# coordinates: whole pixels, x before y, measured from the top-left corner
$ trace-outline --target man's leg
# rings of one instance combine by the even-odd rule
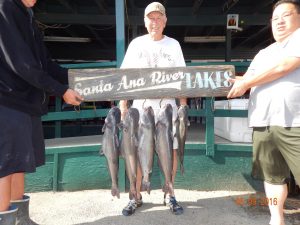
[[[286,184],[282,185],[275,185],[265,182],[264,181],[264,186],[267,199],[268,197],[269,208],[271,216],[270,224],[273,225],[284,225],[284,218],[283,209],[284,203],[287,197],[288,192],[287,190],[287,186]]]
[[[24,188],[25,184],[24,185],[25,180],[25,176],[24,173],[16,173],[12,175],[11,184],[12,189],[11,190],[11,200],[18,200],[23,199],[24,192]]]
[[[0,180],[0,224],[7,225],[15,225],[16,223],[17,209],[18,211],[17,207],[13,206],[10,205],[11,189],[11,183],[12,175],[7,175],[9,176],[1,177]]]
[[[12,187],[11,196],[11,205],[16,207],[18,208],[16,220],[16,225],[36,225],[38,224],[33,221],[32,221],[29,215],[29,207],[30,197],[25,195],[24,194],[24,193],[25,173],[14,173],[12,177],[11,183]]]
[[[264,180],[264,185],[266,196],[268,200],[268,204],[271,216],[270,225],[284,225],[283,206],[285,201],[287,197],[287,186],[284,182],[289,178],[290,170],[286,160],[288,158],[283,155],[285,147],[283,149],[283,143],[288,143],[287,137],[290,136],[286,134],[281,134],[282,128],[275,126],[269,127],[253,127],[253,160],[252,177]]]
[[[9,209],[11,194],[11,185],[12,175],[10,175],[0,178],[0,212],[3,211],[7,211]]]
[[[174,188],[174,183],[176,175],[177,169],[177,164],[178,166],[177,159],[177,152],[175,148],[173,151],[173,164],[172,175],[172,179],[169,191],[169,199],[164,201],[166,202],[164,203],[168,203],[169,206],[172,213],[176,215],[179,215],[183,213],[183,209],[182,206],[179,205],[175,197]]]
[[[136,208],[142,206],[143,202],[142,201],[142,197],[140,192],[141,190],[142,178],[142,174],[141,167],[138,161],[137,163],[136,180],[136,193],[133,199],[130,199],[128,205],[123,208],[122,213],[125,216],[129,216],[133,214],[134,214]]]

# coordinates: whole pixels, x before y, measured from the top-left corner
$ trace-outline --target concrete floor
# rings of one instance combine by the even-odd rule
[[[184,208],[184,215],[174,216],[167,207],[162,205],[163,199],[163,193],[159,190],[153,190],[150,195],[143,193],[144,205],[136,210],[135,214],[129,217],[124,217],[121,212],[123,207],[128,203],[128,194],[122,192],[120,199],[114,198],[110,195],[110,190],[88,190],[90,191],[68,192],[51,192],[29,193],[31,197],[30,212],[32,219],[36,222],[42,225],[120,225],[128,224],[133,225],[203,225],[267,225],[269,221],[269,212],[267,206],[263,203],[264,195],[252,192],[240,192],[222,191],[210,192],[183,190],[176,190],[176,196],[178,200]],[[286,210],[286,225],[300,225],[300,199],[290,199],[288,206],[289,210]]]

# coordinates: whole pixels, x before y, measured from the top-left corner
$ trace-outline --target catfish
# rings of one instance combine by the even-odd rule
[[[100,154],[105,156],[106,158],[109,171],[112,183],[111,192],[112,196],[116,196],[120,199],[120,194],[118,186],[118,180],[119,160],[119,156],[120,152],[119,148],[120,146],[118,134],[119,134],[119,126],[121,118],[121,113],[119,108],[115,107],[114,107],[109,110],[109,111],[105,119],[105,122],[103,126],[102,131],[104,132],[103,136],[102,145],[102,149],[100,153]]]

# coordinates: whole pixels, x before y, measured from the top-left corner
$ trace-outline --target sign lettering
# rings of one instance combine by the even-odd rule
[[[234,77],[234,66],[226,65],[218,66],[205,66],[185,67],[163,68],[125,69],[119,69],[69,70],[69,83],[71,87],[84,97],[85,101],[105,101],[110,100],[133,99],[160,98],[201,97],[226,96],[232,84],[227,80]]]

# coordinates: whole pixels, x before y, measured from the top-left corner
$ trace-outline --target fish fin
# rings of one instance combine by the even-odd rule
[[[100,156],[101,156],[105,155],[103,150],[102,148],[99,152]]]
[[[120,144],[119,139],[117,135],[114,135],[114,139],[117,147],[118,150],[120,146]]]
[[[102,128],[102,132],[105,132],[106,125],[105,122]]]
[[[175,118],[174,122],[179,122],[179,115],[177,113],[176,120]]]
[[[173,126],[175,126],[175,134],[178,135],[179,131],[179,125],[180,121],[179,123],[179,117],[176,117],[178,118],[174,121]]]
[[[121,120],[121,122],[117,124],[117,126],[121,131],[123,129],[124,125],[124,124]]]
[[[133,140],[134,144],[137,148],[139,146],[139,142],[137,137],[136,136],[135,134],[133,137]]]
[[[179,138],[179,133],[177,129],[176,130],[174,134],[172,131],[172,133],[173,139],[174,137]]]
[[[138,137],[139,137],[143,136],[144,132],[143,133],[144,129],[143,129],[140,127],[139,126],[138,133]]]
[[[187,120],[187,126],[190,126],[191,124],[189,120]]]

